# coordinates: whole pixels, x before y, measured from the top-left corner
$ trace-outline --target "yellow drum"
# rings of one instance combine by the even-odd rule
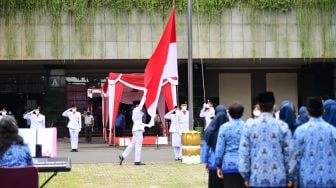
[[[185,156],[191,156],[200,155],[200,148],[183,148],[182,151],[182,155]]]
[[[183,132],[182,135],[182,145],[185,146],[197,146],[201,144],[201,136],[200,132],[196,131],[189,131],[187,132]]]
[[[182,162],[186,164],[199,164],[200,162],[200,152],[201,136],[200,132],[196,131],[189,131],[187,132],[183,132],[182,135]]]

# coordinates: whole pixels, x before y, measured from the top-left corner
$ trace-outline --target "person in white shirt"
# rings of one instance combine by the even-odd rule
[[[30,121],[30,128],[33,129],[45,128],[45,117],[44,115],[40,113],[40,109],[39,107],[35,109],[25,114],[24,114],[23,118],[29,121]]]
[[[208,99],[208,102],[203,104],[203,107],[200,112],[200,117],[205,119],[205,124],[204,129],[206,129],[210,123],[211,121],[215,116],[215,108],[214,110],[213,105]]]
[[[142,122],[143,117],[144,113],[142,111],[142,106],[137,105],[133,110],[132,115],[133,124],[132,133],[133,137],[131,142],[124,151],[120,156],[119,154],[120,165],[122,165],[123,160],[131,153],[134,148],[135,152],[134,165],[143,165],[145,164],[141,162],[141,153],[143,137],[144,128],[147,127],[151,127],[155,124],[146,124]]]
[[[172,145],[174,153],[175,159],[176,161],[181,160],[182,160],[182,156],[181,137],[181,131],[180,126],[178,122],[177,113],[179,112],[179,108],[176,106],[173,110],[169,111],[164,117],[165,119],[169,119],[171,121],[169,131],[171,133],[172,137]]]
[[[185,132],[189,131],[189,111],[187,109],[187,104],[185,103],[180,105],[181,109],[181,110],[177,112],[178,122],[178,123],[180,127],[180,129],[182,133]]]
[[[82,121],[81,118],[82,118],[80,112],[77,112],[77,110],[75,106],[72,106],[72,107],[64,111],[62,114],[63,117],[67,117],[69,120],[67,126],[69,129],[70,136],[71,142],[71,148],[72,148],[71,152],[78,152],[78,135],[81,130]]]
[[[92,137],[92,129],[94,125],[94,118],[88,110],[87,112],[83,114],[84,120],[85,129],[85,133],[86,141],[89,143],[91,143]]]

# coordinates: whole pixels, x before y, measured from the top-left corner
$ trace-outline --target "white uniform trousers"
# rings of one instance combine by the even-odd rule
[[[135,155],[134,162],[141,162],[141,153],[143,138],[143,131],[141,130],[137,130],[139,131],[133,131],[132,133],[133,135],[131,143],[130,143],[122,154],[122,155],[125,159],[132,151],[135,147]]]
[[[79,133],[78,130],[69,128],[70,138],[71,144],[71,148],[74,149],[78,149],[78,137]]]
[[[176,132],[172,132],[171,135],[172,133],[172,145],[174,152],[175,158],[182,158],[182,152],[181,141],[181,137],[180,133]]]
[[[171,133],[172,137],[172,146],[175,147],[181,147],[181,137],[180,133],[176,132],[173,132]]]
[[[175,158],[175,159],[180,158],[182,158],[182,147],[173,147]]]

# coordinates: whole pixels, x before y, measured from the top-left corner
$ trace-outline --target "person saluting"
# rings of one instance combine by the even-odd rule
[[[67,117],[69,120],[67,126],[69,129],[70,136],[71,142],[71,152],[78,152],[78,137],[79,133],[81,130],[82,121],[80,120],[82,119],[81,114],[80,112],[77,112],[77,110],[76,106],[73,105],[72,107],[64,111],[62,114],[63,117]]]

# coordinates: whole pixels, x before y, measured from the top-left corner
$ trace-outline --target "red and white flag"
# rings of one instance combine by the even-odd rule
[[[174,8],[171,12],[169,19],[164,31],[158,44],[154,52],[146,65],[145,72],[144,76],[145,86],[147,90],[145,102],[145,104],[148,113],[151,117],[151,124],[155,116],[162,84],[165,79],[174,78],[176,79],[178,77],[177,64],[177,54],[176,41],[175,18],[175,13]]]

